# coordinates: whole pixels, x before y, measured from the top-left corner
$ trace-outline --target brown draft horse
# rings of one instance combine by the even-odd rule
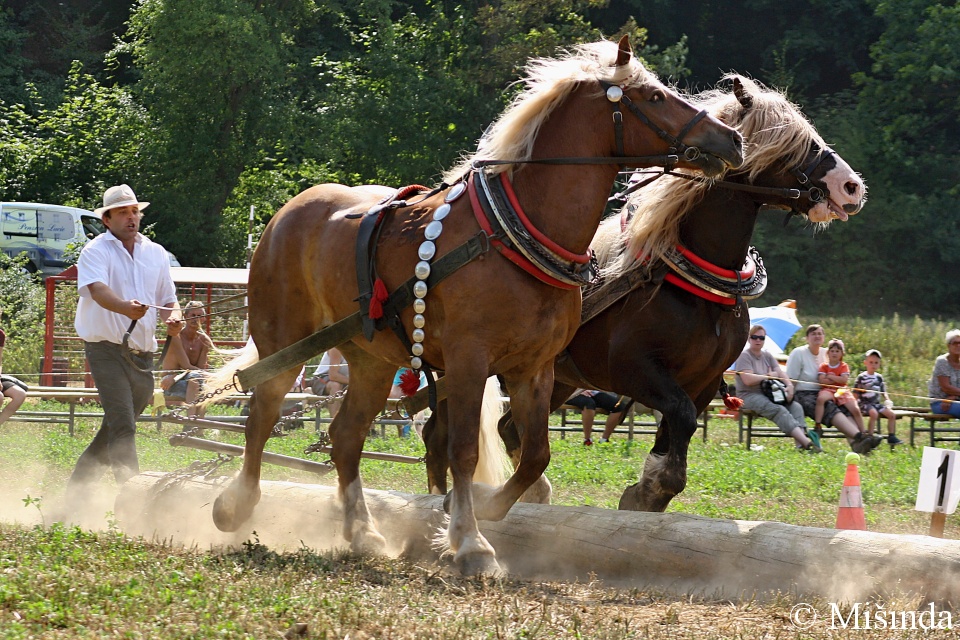
[[[865,184],[846,162],[828,147],[802,113],[782,95],[737,76],[730,76],[735,92],[712,91],[697,97],[694,101],[744,134],[747,160],[743,166],[726,176],[727,185],[666,176],[632,195],[626,207],[633,215],[624,231],[619,217],[603,222],[593,243],[609,282],[643,266],[636,256],[648,256],[650,263],[677,262],[676,247],[683,247],[714,267],[710,273],[725,272],[728,285],[734,272],[746,270],[750,240],[761,208],[787,209],[822,225],[858,212],[865,201]],[[685,488],[688,444],[697,427],[696,418],[716,395],[724,371],[742,351],[750,325],[746,301],[731,293],[711,294],[674,274],[674,280],[642,284],[581,326],[563,354],[558,357],[551,409],[556,409],[578,388],[604,389],[625,395],[663,413],[654,445],[647,458],[640,482],[627,488],[620,501],[620,509],[663,511],[673,497]],[[446,462],[443,458],[442,423],[424,430],[428,440],[428,482],[432,491],[446,490]],[[499,431],[514,462],[522,457],[521,415],[515,412],[502,418]],[[549,501],[550,485],[543,477],[523,500]],[[743,184],[753,191],[733,190]],[[589,309],[590,293],[583,303]]]
[[[477,519],[502,519],[525,490],[543,473],[549,460],[548,420],[554,356],[569,342],[579,325],[581,297],[579,285],[563,288],[545,283],[528,261],[522,269],[505,258],[504,237],[484,235],[480,228],[490,220],[472,207],[484,179],[477,161],[509,160],[486,168],[488,182],[511,182],[515,200],[528,220],[527,231],[546,245],[555,262],[569,265],[586,255],[624,155],[658,154],[696,145],[701,154],[687,152],[679,164],[712,175],[742,163],[742,139],[734,129],[699,111],[659,81],[641,65],[625,39],[584,45],[564,56],[530,62],[523,90],[480,141],[477,153],[447,174],[441,191],[386,213],[375,237],[375,268],[389,292],[397,289],[422,267],[424,236],[432,237],[438,257],[481,235],[486,247],[496,246],[428,290],[424,309],[405,308],[399,316],[407,336],[421,330],[422,359],[445,374],[449,390],[449,457],[454,481],[448,535],[456,564],[466,574],[499,572],[494,550],[477,529]],[[229,380],[235,370],[269,355],[357,311],[359,290],[355,248],[360,220],[382,197],[385,189],[327,184],[308,189],[288,202],[270,221],[253,256],[249,284],[251,344],[210,382]],[[343,534],[354,550],[382,550],[385,544],[365,504],[359,474],[360,454],[372,420],[383,409],[397,368],[411,365],[411,352],[393,332],[381,331],[369,341],[360,334],[339,346],[350,365],[351,384],[330,432],[344,513]],[[241,472],[215,501],[213,517],[220,530],[234,531],[250,516],[259,499],[261,454],[279,414],[280,405],[300,365],[256,386],[247,423],[245,453]],[[486,379],[500,373],[510,386],[514,412],[526,426],[517,472],[504,485],[484,493],[470,484],[478,458],[479,414]],[[554,158],[572,159],[573,164],[548,164]]]

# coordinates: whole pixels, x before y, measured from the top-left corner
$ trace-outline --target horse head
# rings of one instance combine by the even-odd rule
[[[629,140],[627,117],[620,111],[623,106],[646,127],[634,128],[642,141],[648,146],[651,132],[668,144],[667,153],[679,155],[677,166],[700,171],[709,177],[714,177],[731,168],[739,167],[743,162],[743,144],[742,137],[706,111],[692,106],[689,101],[665,85],[654,75],[646,71],[638,59],[634,57],[628,36],[624,35],[619,41],[614,74],[610,79],[600,79],[600,84],[614,111],[613,118],[616,131],[617,154],[622,156]]]
[[[845,221],[860,211],[866,200],[866,187],[862,179],[843,158],[827,145],[799,109],[780,93],[764,88],[756,82],[737,75],[728,75],[732,82],[734,99],[718,103],[718,117],[729,124],[736,124],[745,138],[751,154],[747,163],[737,171],[748,176],[748,182],[780,186],[788,190],[785,197],[769,196],[768,206],[785,209],[805,216],[813,222],[826,224],[835,219]]]

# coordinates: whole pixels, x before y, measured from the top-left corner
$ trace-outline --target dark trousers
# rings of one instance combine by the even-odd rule
[[[81,455],[69,480],[68,490],[99,480],[108,466],[112,467],[117,482],[121,483],[140,472],[135,442],[136,419],[151,401],[154,390],[154,379],[151,371],[153,360],[153,354],[135,355],[120,345],[107,342],[85,342],[85,351],[105,415],[100,428],[92,441]]]

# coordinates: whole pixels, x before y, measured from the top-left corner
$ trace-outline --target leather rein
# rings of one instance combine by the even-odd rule
[[[811,175],[821,163],[829,157],[837,153],[828,148],[820,151],[814,159],[804,168],[795,167],[788,170],[797,180],[801,186],[809,185],[806,189],[794,188],[766,187],[724,180],[714,181],[711,185],[729,190],[745,192],[761,195],[781,197],[785,199],[796,200],[800,203],[815,205],[823,201],[826,195],[822,189],[811,183]],[[701,182],[707,182],[702,176],[677,172],[666,168],[662,171],[652,172],[653,176],[629,186],[623,191],[612,196],[609,201],[625,201],[628,196],[645,185],[665,175]],[[791,208],[791,215],[797,213]]]
[[[729,270],[716,266],[697,256],[680,244],[662,260],[668,268],[668,274],[648,266],[632,270],[642,273],[633,277],[633,286],[614,286],[618,279],[585,294],[581,323],[587,322],[640,284],[665,281],[706,300],[737,311],[741,301],[755,299],[765,291],[767,279],[762,259],[755,247],[749,247],[743,270]],[[824,160],[836,152],[827,148],[818,152],[816,156],[806,167],[788,169],[801,186],[808,185],[807,189],[766,187],[723,180],[713,182],[714,186],[731,190],[784,198],[814,204],[821,202],[825,197],[824,190],[811,184],[811,175]],[[624,202],[628,195],[664,175],[669,175],[695,181],[706,182],[702,177],[665,169],[651,177],[637,182],[609,199]],[[798,213],[792,207],[784,223]]]

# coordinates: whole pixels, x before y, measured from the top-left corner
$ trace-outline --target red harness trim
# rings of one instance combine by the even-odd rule
[[[578,285],[565,283],[550,276],[541,270],[522,254],[508,247],[500,240],[491,237],[491,244],[505,257],[519,267],[542,282],[555,287],[568,290],[579,289]],[[468,190],[473,213],[482,230],[489,236],[493,235],[493,230],[480,204],[476,189],[474,176],[472,174],[468,181]],[[522,216],[521,210],[517,207],[517,212]],[[513,205],[515,197],[510,201]],[[534,232],[528,227],[528,231]]]
[[[551,251],[564,259],[580,264],[585,264],[589,262],[591,258],[591,253],[589,249],[582,254],[575,254],[558,245],[536,228],[529,220],[526,216],[516,196],[511,183],[507,176],[506,172],[501,172],[499,177],[505,192],[510,202],[527,231],[539,242]]]
[[[736,299],[723,297],[707,291],[700,288],[672,273],[668,273],[663,277],[666,281],[699,297],[708,301],[723,305],[732,306],[736,304]]]
[[[427,187],[417,184],[413,184],[401,188],[393,198],[395,200],[404,200],[408,197],[426,191],[430,191]]]
[[[717,266],[701,258],[683,246],[678,244],[676,248],[680,253],[690,261],[711,274],[737,282],[738,273],[741,280],[749,280],[755,275],[755,265],[751,264],[748,270],[738,272]]]

